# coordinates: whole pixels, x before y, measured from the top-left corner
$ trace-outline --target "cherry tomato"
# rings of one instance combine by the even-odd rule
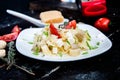
[[[13,32],[15,33],[6,34],[2,36],[0,36],[0,40],[5,40],[3,41],[9,42],[15,40],[17,38],[18,34],[17,32]]]
[[[20,29],[17,24],[16,27],[15,25],[11,32],[16,32],[20,33]]]
[[[108,18],[102,17],[104,18],[100,18],[95,22],[94,26],[102,31],[108,31],[109,29],[110,20]]]
[[[76,27],[76,20],[73,20],[69,22],[65,27],[65,29],[71,29],[71,28],[75,29]]]
[[[50,30],[51,34],[58,36],[58,38],[61,38],[61,36],[53,24],[51,22],[50,26]]]

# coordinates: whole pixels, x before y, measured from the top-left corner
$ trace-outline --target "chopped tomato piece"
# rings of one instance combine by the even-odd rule
[[[75,29],[76,27],[76,20],[73,20],[69,22],[65,27],[65,29],[71,29],[71,28]]]
[[[13,32],[15,33],[6,34],[2,36],[0,36],[0,40],[5,40],[3,41],[9,42],[15,40],[17,38],[18,34],[17,32]]]
[[[14,29],[13,27],[12,32],[16,32],[20,33],[21,30],[20,29],[17,24],[15,27],[14,25]]]
[[[5,40],[3,41],[9,42],[15,40],[18,36],[20,32],[20,27],[19,29],[18,25],[14,26],[14,27],[11,32],[11,33],[0,36],[0,40]]]
[[[61,38],[61,36],[58,31],[52,23],[50,25],[50,30],[51,34],[58,36],[58,38]]]

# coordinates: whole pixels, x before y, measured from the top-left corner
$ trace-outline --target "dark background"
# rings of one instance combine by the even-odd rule
[[[27,73],[13,66],[10,70],[6,70],[6,67],[0,68],[0,80],[120,80],[120,11],[118,1],[112,0],[107,0],[107,7],[108,9],[107,14],[97,17],[83,17],[76,8],[74,9],[69,9],[69,5],[72,6],[76,6],[68,3],[66,4],[68,8],[61,6],[59,6],[59,1],[55,0],[52,0],[57,2],[52,2],[52,4],[51,6],[48,2],[51,1],[51,0],[26,0],[0,0],[0,35],[7,33],[9,33],[14,25],[18,24],[22,29],[30,27],[32,24],[29,23],[25,21],[15,17],[7,14],[6,11],[6,9],[10,9],[18,11],[24,13],[33,17],[38,18],[39,12],[43,11],[44,10],[57,9],[64,13],[64,16],[69,19],[75,19],[79,22],[80,21],[82,21],[88,24],[93,25],[96,19],[100,18],[101,17],[107,17],[111,20],[110,31],[106,32],[103,32],[105,35],[109,37],[113,44],[112,48],[103,54],[100,55],[95,57],[84,60],[72,62],[66,62],[60,63],[52,62],[48,62],[36,60],[26,57],[18,53],[17,50],[15,51],[19,54],[17,54],[16,59],[17,57],[16,64],[18,64],[20,66],[26,66],[28,70],[29,69],[32,69],[35,74],[36,72],[36,75],[34,76]],[[50,72],[50,71],[58,66],[60,67],[58,70],[48,76],[44,78],[41,78],[41,77]],[[33,11],[31,11],[31,8],[30,3],[33,2],[36,6],[37,4],[37,8],[33,8],[32,6]],[[42,4],[41,2],[43,1],[47,1],[47,2],[47,3]],[[0,64],[1,66],[3,62],[0,59]],[[54,7],[53,5],[54,3]]]

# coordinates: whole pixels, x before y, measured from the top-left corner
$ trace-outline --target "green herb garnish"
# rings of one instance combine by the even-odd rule
[[[58,52],[58,54],[61,58],[63,56],[62,52]]]
[[[92,51],[93,49],[97,49],[99,47],[97,46],[91,46]]]
[[[44,25],[47,27],[49,27],[49,24]]]
[[[70,45],[70,42],[67,40],[66,42]]]
[[[40,48],[36,47],[34,52],[33,53],[34,55],[38,55],[39,53],[39,49]]]
[[[16,60],[19,58],[16,58],[16,52],[15,47],[15,43],[16,42],[12,41],[7,44],[8,50],[8,55],[5,56],[7,57],[1,58],[0,59],[1,60],[5,62],[4,64],[6,68],[6,70],[12,69],[11,68],[12,66],[17,67],[17,68],[26,72],[32,75],[34,75],[36,74],[32,72],[32,69],[29,69],[29,70],[25,67],[27,66],[20,66],[15,63],[19,60]],[[4,66],[3,65],[3,67],[4,67]]]
[[[29,44],[33,44],[33,42],[28,42]]]
[[[89,33],[87,32],[89,31],[85,31],[86,33],[87,40],[89,40],[90,42],[91,38],[91,37]]]
[[[92,48],[89,42],[87,40],[86,43],[90,50],[92,49]]]
[[[42,57],[46,56],[44,55],[46,54],[42,54]]]
[[[68,23],[69,22],[64,22],[64,26],[66,26]]]
[[[95,46],[90,45],[90,44],[87,40],[86,43],[90,50],[97,49],[99,47],[95,45]]]
[[[43,34],[47,36],[48,36],[48,32],[46,31],[44,31]]]
[[[89,53],[87,51],[82,53],[84,55]]]
[[[97,42],[96,45],[100,45],[100,42]]]

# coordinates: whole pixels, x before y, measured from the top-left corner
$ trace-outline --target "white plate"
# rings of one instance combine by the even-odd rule
[[[25,29],[22,31],[21,32],[18,37],[16,41],[16,47],[17,49],[21,54],[26,56],[32,58],[40,60],[49,61],[57,62],[72,61],[80,60],[89,58],[103,53],[110,49],[112,45],[112,42],[101,32],[97,29],[90,25],[85,24],[81,23],[78,23],[77,25],[80,29],[84,30],[88,30],[88,31],[91,36],[92,37],[91,42],[92,45],[96,45],[97,42],[100,42],[100,44],[98,48],[93,50],[88,51],[88,54],[80,54],[80,55],[76,57],[65,56],[59,57],[61,56],[44,56],[43,58],[43,55],[34,55],[32,51],[31,52],[32,44],[29,44],[29,42],[33,42],[33,38],[35,33],[39,31],[41,31],[42,28],[31,28]]]

